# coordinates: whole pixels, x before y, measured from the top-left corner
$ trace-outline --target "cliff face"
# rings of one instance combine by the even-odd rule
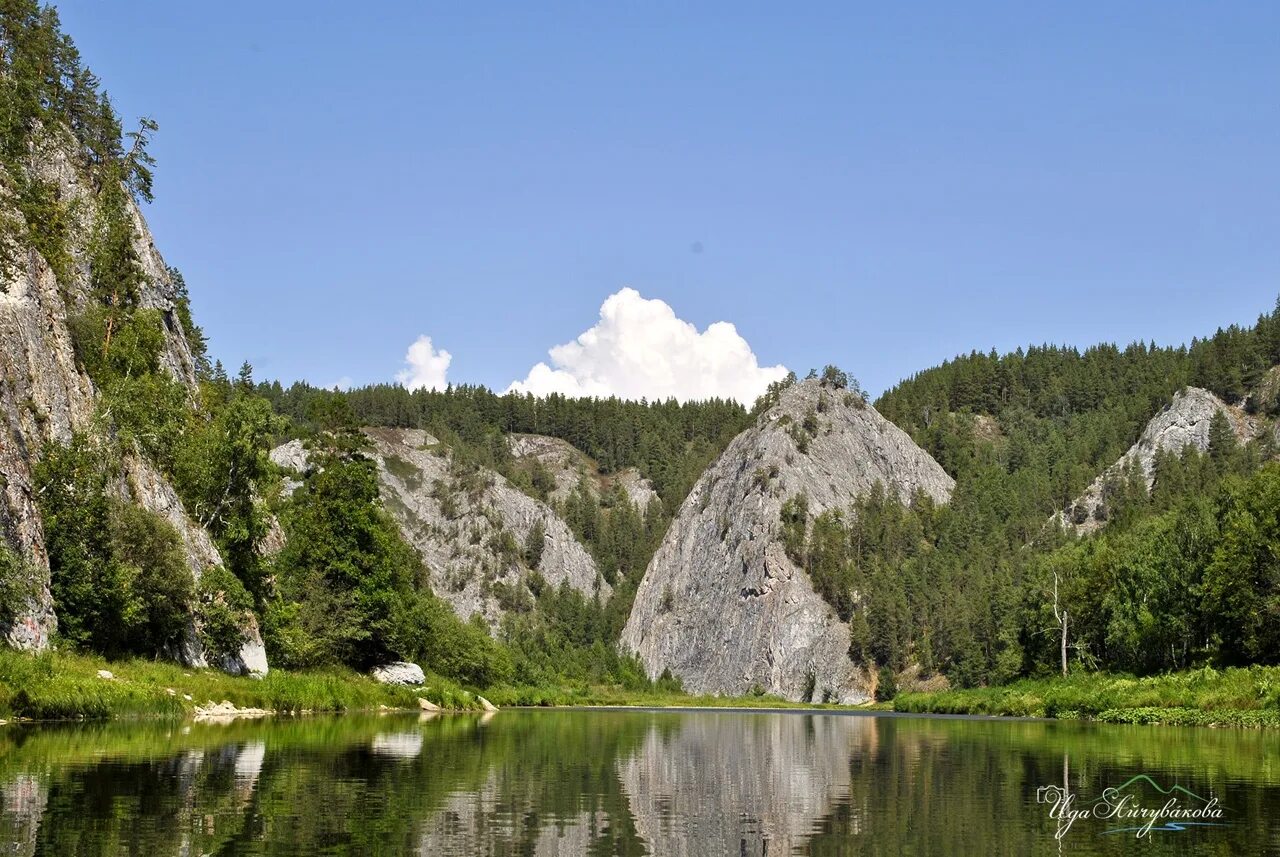
[[[608,599],[612,591],[600,574],[594,560],[552,508],[513,487],[503,476],[486,468],[460,465],[447,446],[431,435],[416,429],[365,428],[377,468],[380,491],[384,506],[397,523],[405,540],[418,551],[429,573],[432,590],[465,619],[478,614],[495,629],[507,610],[532,604],[534,571],[552,588],[565,583],[588,598]],[[307,452],[298,440],[273,449],[271,459],[287,470],[301,475],[309,466]],[[536,558],[530,551],[530,534],[540,523],[544,535]],[[286,491],[301,484],[286,477]]]
[[[823,389],[816,380],[791,385],[753,427],[739,435],[700,479],[685,501],[645,573],[621,640],[622,648],[637,653],[653,678],[670,668],[689,691],[739,695],[757,688],[795,700],[802,699],[812,682],[812,698],[854,703],[867,700],[870,681],[848,658],[849,629],[813,587],[806,573],[787,556],[781,540],[781,506],[790,497],[805,494],[811,515],[846,507],[879,483],[906,502],[919,490],[941,503],[948,500],[955,483],[935,461],[870,406],[842,390]]]
[[[93,193],[66,152],[74,149],[52,134],[45,147],[31,156],[43,178],[53,183],[71,215],[68,240],[73,266],[61,283],[46,259],[33,247],[17,246],[16,265],[0,274],[0,470],[3,501],[0,505],[0,532],[25,561],[30,571],[30,598],[16,610],[16,621],[3,632],[11,645],[30,650],[44,649],[56,624],[43,531],[32,484],[32,466],[47,444],[68,444],[73,433],[106,430],[93,424],[98,395],[90,379],[77,369],[67,319],[84,308],[89,298],[88,246],[92,231]],[[195,360],[175,311],[175,291],[167,269],[138,207],[129,201],[135,234],[134,248],[144,276],[140,306],[161,310],[165,321],[165,341],[160,360],[162,367],[195,392]],[[116,488],[118,494],[166,518],[180,532],[193,578],[222,562],[208,534],[188,517],[172,487],[148,462],[128,456]],[[249,627],[244,652],[222,665],[234,672],[267,670],[258,628]],[[193,627],[182,647],[184,661],[193,666],[205,665],[204,651]],[[6,218],[21,218],[8,200],[0,199]]]
[[[1239,441],[1243,442],[1254,436],[1258,429],[1256,420],[1238,408],[1228,405],[1212,393],[1201,388],[1188,387],[1176,394],[1169,406],[1150,420],[1137,441],[1122,457],[1094,480],[1081,496],[1054,516],[1054,520],[1080,534],[1096,531],[1106,524],[1105,508],[1108,485],[1118,479],[1123,479],[1135,464],[1140,470],[1148,491],[1153,487],[1155,477],[1154,466],[1157,451],[1179,453],[1190,446],[1203,453],[1209,449],[1210,423],[1219,411],[1227,416]]]
[[[536,570],[549,585],[557,588],[563,581],[589,598],[597,593],[607,600],[612,590],[602,578],[592,558],[551,508],[513,487],[501,475],[482,468],[460,473],[451,452],[428,433],[418,430],[368,429],[365,434],[373,441],[383,499],[408,542],[418,549],[430,573],[433,590],[464,619],[479,614],[494,628],[509,605],[531,598],[528,575]],[[540,522],[544,532],[541,554],[533,568],[524,554],[530,532]]]

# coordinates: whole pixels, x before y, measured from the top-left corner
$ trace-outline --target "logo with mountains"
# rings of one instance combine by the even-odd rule
[[[1229,826],[1223,819],[1225,811],[1216,797],[1205,797],[1179,784],[1165,787],[1147,774],[1138,774],[1119,785],[1104,789],[1100,797],[1089,803],[1079,801],[1076,794],[1060,786],[1042,786],[1037,791],[1037,802],[1049,805],[1049,817],[1057,822],[1056,839],[1063,839],[1078,820],[1089,819],[1101,820],[1107,824],[1101,835],[1131,834],[1141,839],[1157,833],[1179,833],[1195,828]]]

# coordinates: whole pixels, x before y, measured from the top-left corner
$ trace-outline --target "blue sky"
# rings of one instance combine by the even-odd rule
[[[597,322],[603,301],[628,286],[699,328],[731,321],[762,367],[843,365],[874,392],[958,352],[1039,342],[1183,341],[1271,308],[1280,284],[1280,4],[949,3],[820,5],[692,4],[183,3],[69,0],[57,4],[67,28],[125,116],[158,119],[156,201],[146,212],[166,260],[184,270],[215,355],[232,365],[251,359],[260,378],[392,381],[419,335],[451,354],[447,378],[504,388]]]

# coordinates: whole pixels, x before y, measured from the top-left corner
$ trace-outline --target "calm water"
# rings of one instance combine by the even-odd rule
[[[225,725],[124,724],[0,729],[0,854],[359,854],[655,854],[659,855],[902,854],[1259,854],[1280,851],[1280,736],[1264,732],[840,715],[674,712],[505,711],[485,719],[476,716],[315,718]],[[1094,805],[1106,787],[1119,787],[1141,773],[1120,794],[1151,808],[1177,796],[1185,807],[1216,800],[1223,810],[1215,826],[1153,831],[1142,839],[1114,820],[1083,817],[1059,840],[1048,804],[1036,802],[1041,786],[1067,786],[1077,807]]]

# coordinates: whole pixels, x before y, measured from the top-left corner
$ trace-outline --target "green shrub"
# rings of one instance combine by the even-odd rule
[[[108,521],[111,555],[109,561],[120,570],[113,578],[126,590],[119,599],[125,606],[122,612],[119,645],[120,649],[146,653],[160,652],[172,646],[184,632],[194,594],[192,578],[179,533],[169,523],[154,513],[121,501],[113,501],[109,507]]]
[[[197,587],[197,622],[202,643],[213,656],[218,658],[237,654],[246,642],[245,630],[252,615],[253,599],[238,578],[228,570],[220,566],[204,571]]]

